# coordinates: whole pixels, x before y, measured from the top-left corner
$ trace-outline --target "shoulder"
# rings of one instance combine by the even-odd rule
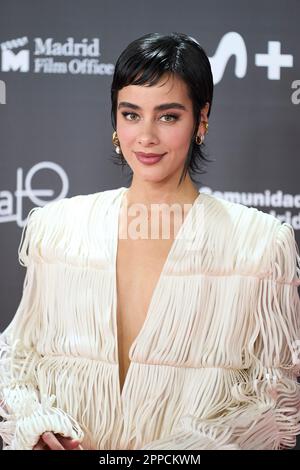
[[[108,204],[114,201],[123,188],[118,188],[82,195],[75,195],[71,197],[67,197],[47,203],[44,207],[37,207],[32,210],[38,214],[35,216],[46,221],[50,217],[52,221],[58,219],[62,222],[61,216],[69,217],[69,221],[74,220],[73,217],[79,218],[85,215],[88,211],[92,210],[95,204],[99,202],[101,204]]]
[[[28,256],[31,254],[38,258],[42,255],[44,259],[52,257],[60,251],[63,253],[67,251],[68,247],[79,253],[84,240],[87,240],[89,233],[94,231],[99,233],[103,228],[102,218],[111,204],[114,204],[123,188],[118,188],[84,195],[77,195],[52,201],[42,207],[34,207],[28,214],[26,222],[22,234],[19,249],[19,263],[23,265],[28,265]],[[104,228],[108,229],[107,224]]]
[[[35,231],[43,228],[52,231],[56,228],[62,230],[75,229],[76,226],[80,227],[89,223],[94,213],[99,218],[105,212],[109,206],[115,202],[123,189],[123,186],[115,189],[111,189],[83,195],[75,195],[71,197],[67,197],[52,201],[41,207],[34,207],[28,214],[26,224],[26,229]]]
[[[253,207],[249,207],[242,204],[222,199],[213,195],[203,194],[203,195],[205,214],[209,221],[214,221],[220,230],[231,230],[234,237],[242,237],[247,235],[251,236],[251,232],[255,232],[258,235],[263,238],[270,236],[272,238],[279,229],[282,223],[277,218],[270,214]]]
[[[208,248],[210,252],[222,265],[226,271],[237,271],[251,274],[267,272],[271,271],[278,246],[282,239],[289,238],[290,244],[293,236],[293,229],[287,224],[283,224],[274,216],[252,207],[245,206],[235,202],[231,202],[212,195],[204,194],[202,198],[204,209],[204,230],[208,232],[207,237]]]

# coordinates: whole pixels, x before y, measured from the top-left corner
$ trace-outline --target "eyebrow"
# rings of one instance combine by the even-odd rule
[[[178,109],[182,110],[187,111],[187,108],[183,105],[179,103],[175,102],[170,102],[172,103],[165,103],[154,107],[155,112],[156,111],[160,111],[170,109]],[[120,102],[118,106],[118,109],[125,107],[130,108],[136,110],[141,110],[141,107],[132,103],[126,102]]]

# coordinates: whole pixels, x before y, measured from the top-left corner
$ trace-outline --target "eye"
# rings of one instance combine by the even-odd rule
[[[126,120],[131,121],[137,121],[137,118],[140,116],[134,112],[127,112],[125,110],[122,114]],[[162,121],[164,122],[173,122],[177,120],[178,120],[179,117],[176,115],[170,114],[166,114],[161,116],[160,115],[160,119],[164,118],[166,119]]]
[[[170,114],[166,114],[160,117],[163,118],[168,118],[163,122],[172,122],[177,120],[178,118],[178,116],[176,115]]]
[[[124,117],[126,119],[130,121],[137,120],[133,118],[139,116],[136,113],[132,112],[122,112],[122,114]],[[128,117],[131,116],[131,118]]]

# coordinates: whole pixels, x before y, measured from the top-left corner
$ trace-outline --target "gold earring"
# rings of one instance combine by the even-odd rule
[[[118,138],[117,133],[115,130],[112,135],[112,142],[115,147],[115,150],[117,154],[121,154],[120,143]]]
[[[206,130],[206,134],[208,132],[208,128],[209,126],[208,122],[205,121],[204,124]]]
[[[195,141],[197,145],[201,145],[202,144],[204,140],[204,136],[202,135],[199,136],[198,134],[195,138]]]

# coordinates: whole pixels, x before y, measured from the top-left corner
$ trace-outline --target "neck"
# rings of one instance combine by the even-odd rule
[[[140,180],[134,177],[133,178],[132,183],[128,190],[126,195],[128,208],[132,205],[138,203],[149,207],[153,204],[172,204],[176,203],[183,204],[192,204],[199,195],[199,190],[192,181],[188,173],[179,187],[177,181],[165,182],[155,182]]]

